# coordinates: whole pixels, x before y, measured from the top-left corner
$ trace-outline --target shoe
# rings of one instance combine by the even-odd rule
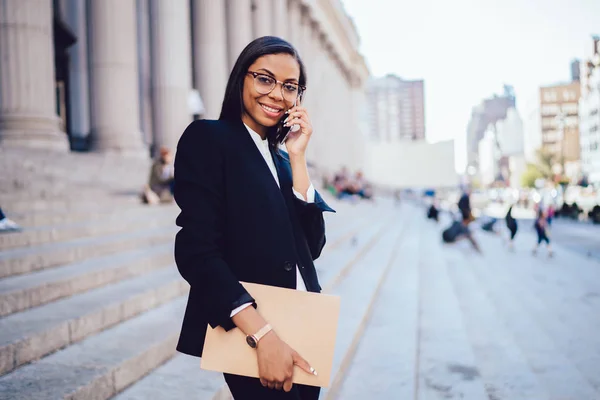
[[[5,219],[0,220],[0,232],[17,231],[21,230],[21,227],[13,221],[7,218],[3,218]]]

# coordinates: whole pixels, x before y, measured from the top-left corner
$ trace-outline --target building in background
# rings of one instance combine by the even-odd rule
[[[367,87],[367,101],[370,126],[370,135],[371,139],[386,141],[407,140],[424,140],[426,135],[425,122],[424,87],[424,80],[405,80],[394,75],[388,75],[384,77],[369,80]]]
[[[525,169],[525,164],[523,121],[519,114],[515,108],[509,108],[506,113],[506,117],[488,125],[483,137],[478,144],[478,159],[480,183],[484,186],[499,185],[503,186],[520,187],[520,177]]]
[[[574,81],[569,83],[540,87],[540,100],[542,143],[542,150],[555,156],[557,163],[557,171],[562,170],[563,174],[570,178],[576,178],[579,171],[580,151],[579,128],[579,113],[580,81]]]
[[[581,167],[583,175],[587,177],[589,182],[600,184],[600,37],[596,36],[592,38],[592,51],[590,57],[581,64],[581,96],[579,104],[579,124],[581,157]]]
[[[304,104],[309,110],[315,132],[308,156],[313,165],[333,169],[343,165],[353,166],[363,163],[364,124],[359,121],[360,110],[364,105],[364,89],[369,73],[364,60],[358,51],[359,38],[355,27],[339,0],[89,0],[0,0],[0,35],[2,42],[0,49],[0,147],[31,147],[65,150],[69,148],[147,157],[152,149],[163,145],[174,149],[182,132],[194,117],[218,118],[229,71],[241,51],[252,39],[266,35],[276,35],[288,40],[297,48],[306,66],[308,81]]]
[[[521,187],[521,176],[526,170],[525,142],[524,125],[523,120],[515,108],[508,109],[506,118],[496,122],[496,129],[495,129],[500,156],[500,174],[505,183],[510,187],[517,188]]]
[[[513,88],[505,84],[503,95],[495,95],[491,98],[485,99],[478,105],[473,108],[471,118],[467,127],[467,167],[470,175],[476,174],[479,168],[479,141],[482,140],[489,125],[494,123],[499,120],[506,118],[507,109],[516,107],[516,100]]]
[[[541,147],[542,143],[541,134],[541,119],[540,108],[539,91],[536,91],[534,95],[525,101],[523,107],[523,116],[524,150],[525,158],[527,163],[535,164],[538,160],[538,151]]]
[[[580,72],[581,68],[581,64],[580,60],[576,59],[574,59],[571,63],[571,81],[580,81],[580,76],[581,76]]]
[[[496,180],[499,173],[499,158],[500,156],[497,145],[496,136],[493,128],[491,127],[485,131],[483,137],[478,144],[478,169],[480,180],[480,184],[487,187],[493,184]]]

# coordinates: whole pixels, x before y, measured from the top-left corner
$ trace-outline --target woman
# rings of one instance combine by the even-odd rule
[[[323,212],[332,210],[315,191],[309,179],[305,154],[312,132],[312,127],[306,110],[298,102],[307,83],[304,67],[295,49],[284,40],[274,37],[264,37],[255,40],[242,51],[230,75],[219,120],[194,121],[184,132],[179,142],[175,163],[175,199],[181,210],[176,223],[182,228],[175,239],[175,257],[179,271],[191,287],[178,347],[179,352],[201,357],[207,324],[227,330],[237,327],[245,333],[256,349],[260,380],[225,374],[225,379],[235,399],[318,399],[319,388],[292,384],[293,365],[297,365],[308,373],[316,373],[310,364],[279,338],[260,314],[260,307],[238,281],[243,281],[316,292],[321,290],[313,262],[320,254],[325,242]],[[277,147],[284,139],[288,153],[281,152]],[[286,135],[289,128],[298,124],[299,129]]]

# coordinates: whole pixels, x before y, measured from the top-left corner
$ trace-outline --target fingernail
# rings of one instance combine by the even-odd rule
[[[318,376],[317,372],[312,366],[310,369],[311,373],[315,376]]]
[[[290,118],[288,117],[284,120],[284,124],[287,123],[288,119]]]
[[[285,114],[289,114],[290,110],[289,109],[285,111]]]

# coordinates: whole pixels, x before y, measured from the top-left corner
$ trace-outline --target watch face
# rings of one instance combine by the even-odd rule
[[[257,345],[256,341],[253,336],[247,336],[246,339],[248,345],[252,348],[256,348]]]

